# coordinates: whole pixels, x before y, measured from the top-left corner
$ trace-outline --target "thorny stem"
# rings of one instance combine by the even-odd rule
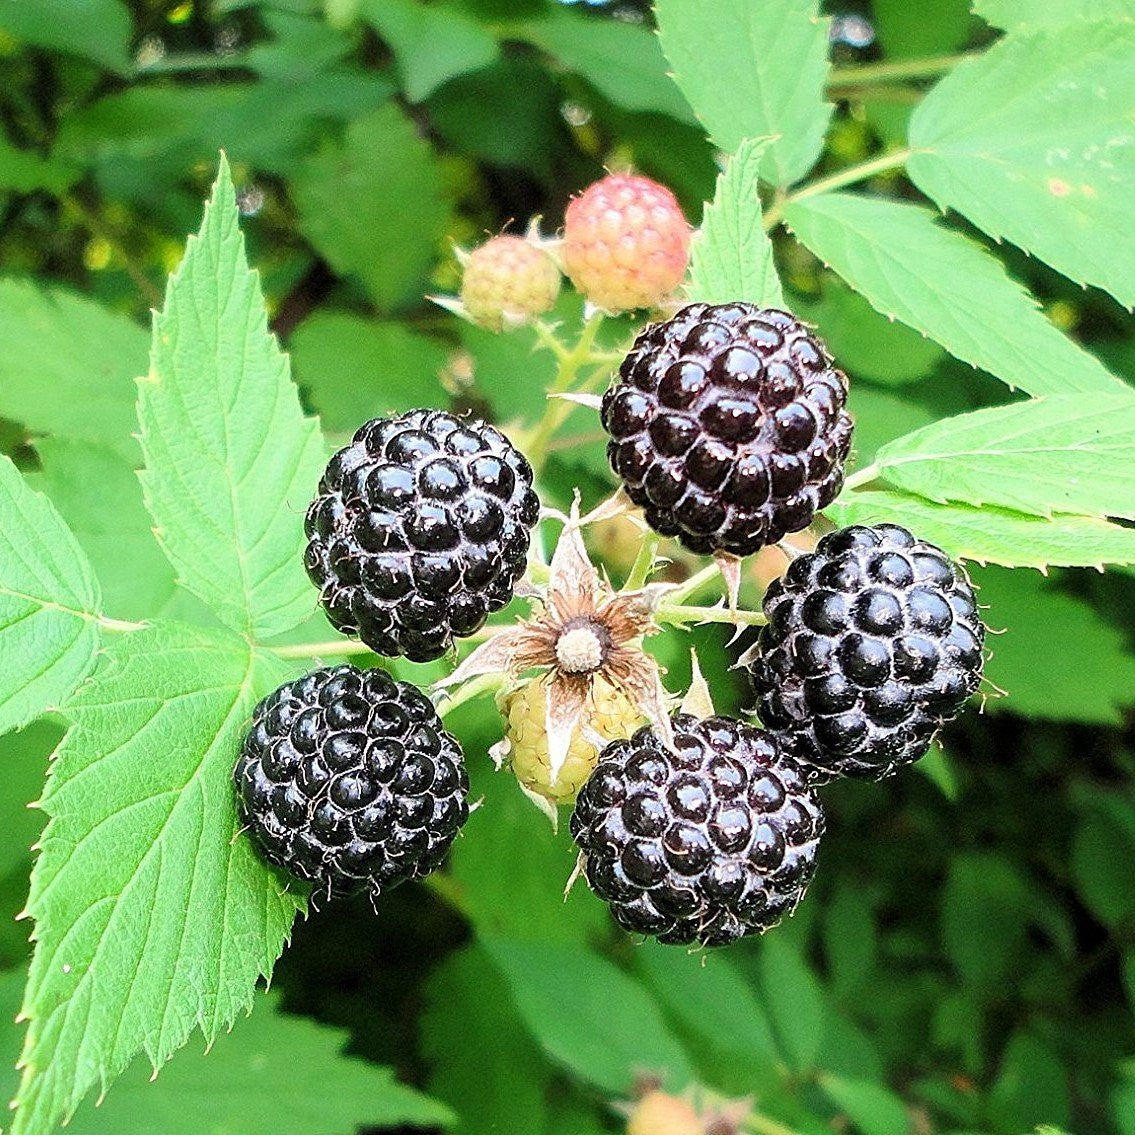
[[[827,84],[829,89],[897,82],[935,77],[948,71],[961,62],[977,53],[958,53],[948,55],[857,65],[832,69],[829,73]]]
[[[655,564],[657,551],[660,541],[659,534],[652,532],[648,532],[641,543],[638,553],[626,580],[625,585],[625,590],[634,590],[642,587],[648,579]]]
[[[910,157],[913,151],[909,148],[902,148],[845,168],[827,177],[809,183],[772,204],[764,215],[764,229],[769,231],[779,224],[788,205],[804,199],[851,185],[881,173],[903,166]]]
[[[759,626],[767,623],[767,618],[763,613],[741,609],[731,610],[726,607],[708,607],[675,604],[663,602],[656,611],[655,616],[657,622],[680,624],[689,622],[706,623],[723,623],[741,626]]]
[[[703,568],[670,591],[667,596],[669,603],[677,603],[692,596],[719,574],[719,570],[716,564],[710,564]]]
[[[530,464],[538,471],[545,461],[550,443],[554,435],[573,410],[572,404],[552,396],[572,391],[581,372],[590,366],[596,368],[580,386],[581,390],[589,388],[597,379],[601,380],[609,364],[622,356],[612,352],[594,352],[594,346],[603,318],[602,313],[596,312],[588,318],[576,343],[570,348],[564,347],[546,326],[538,323],[536,331],[539,342],[556,356],[558,363],[557,373],[548,391],[549,399],[541,419],[534,428],[524,447]]]

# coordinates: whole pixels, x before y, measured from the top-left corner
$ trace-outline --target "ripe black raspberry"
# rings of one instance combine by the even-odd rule
[[[788,313],[741,302],[716,306],[699,303],[684,307],[672,320],[646,328],[622,363],[619,379],[604,396],[601,419],[609,435],[608,457],[632,501],[644,509],[647,522],[662,535],[673,535],[694,552],[724,551],[744,556],[808,526],[816,510],[827,506],[840,491],[853,425],[845,410],[847,381],[805,326]]]
[[[408,879],[422,877],[439,866],[468,815],[468,780],[460,745],[444,728],[431,702],[421,691],[382,672],[345,665],[315,671],[281,687],[258,704],[235,771],[239,810],[244,824],[269,861],[337,896],[367,889],[373,897]]]
[[[656,936],[661,942],[721,945],[772,926],[797,905],[814,871],[817,843],[823,831],[823,813],[796,763],[783,752],[775,735],[725,717],[697,718],[682,714],[674,717],[674,752],[648,727],[606,746],[595,772],[580,792],[571,820],[571,832],[585,857],[584,871],[591,888],[608,903],[615,918],[626,930]]]
[[[424,662],[442,656],[455,638],[471,634],[484,623],[488,614],[505,606],[525,569],[531,530],[540,513],[529,463],[498,430],[476,419],[463,420],[444,412],[424,409],[366,423],[330,461],[306,517],[307,546],[304,563],[332,623],[344,633],[355,634],[377,653]]]
[[[763,627],[751,662],[761,718],[768,728],[785,732],[794,739],[794,754],[817,781],[839,776],[881,778],[924,756],[936,731],[956,714],[981,681],[985,632],[972,589],[962,570],[935,545],[919,540],[897,524],[872,527],[853,526],[824,536],[814,552],[794,560],[783,579],[772,583],[763,602],[769,625]]]

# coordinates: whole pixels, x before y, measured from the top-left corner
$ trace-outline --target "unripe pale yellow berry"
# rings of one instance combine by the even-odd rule
[[[583,725],[573,734],[566,761],[553,785],[545,724],[547,689],[543,680],[535,679],[510,692],[503,700],[501,708],[506,717],[512,769],[523,786],[555,803],[570,803],[591,774],[598,760],[598,751],[585,732],[596,734],[608,741],[630,736],[642,722],[642,717],[625,695],[601,679],[596,679],[593,685],[593,695]]]
[[[547,252],[529,240],[511,235],[501,235],[491,239],[469,254],[464,270],[460,299],[473,321],[493,330],[528,322],[553,308],[559,293],[562,278],[559,269]]]

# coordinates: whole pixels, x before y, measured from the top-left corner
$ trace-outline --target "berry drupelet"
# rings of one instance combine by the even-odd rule
[[[532,487],[532,471],[526,459],[498,430],[476,419],[461,419],[446,412],[424,409],[366,423],[330,461],[306,517],[307,546],[304,563],[331,622],[344,633],[355,634],[376,653],[424,662],[441,656],[456,638],[474,633],[491,613],[506,605],[525,569],[531,530],[539,517],[539,501]]]
[[[940,549],[894,524],[852,526],[826,535],[814,551],[794,560],[783,579],[772,583],[763,602],[768,621],[748,658],[764,724],[792,738],[794,755],[817,781],[839,776],[881,778],[924,756],[936,731],[955,715],[980,685],[985,631],[972,588],[963,571]]]
[[[718,946],[771,927],[798,904],[814,871],[817,845],[824,827],[822,811],[796,763],[783,752],[775,735],[722,716],[699,719],[681,714],[673,718],[673,751],[647,726],[628,740],[612,742],[604,749],[595,772],[581,790],[571,820],[571,832],[584,857],[584,873],[591,888],[607,902],[616,920],[627,930],[657,937],[661,942]]]
[[[235,771],[239,810],[248,832],[269,861],[335,896],[368,890],[373,897],[408,879],[422,877],[438,867],[468,816],[468,780],[460,745],[444,728],[430,700],[414,686],[391,679],[385,672],[343,665],[315,671],[281,687],[258,704]]]

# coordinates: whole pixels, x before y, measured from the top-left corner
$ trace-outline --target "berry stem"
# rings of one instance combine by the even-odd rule
[[[268,648],[279,657],[286,659],[297,659],[346,657],[361,654],[371,653],[370,648],[358,641],[345,638],[321,642],[289,644]]]
[[[446,690],[442,699],[436,706],[439,716],[443,718],[464,703],[484,693],[494,692],[503,686],[507,680],[507,675],[494,672],[480,675],[465,682],[454,691]]]
[[[641,588],[650,576],[656,560],[657,551],[660,541],[660,535],[649,530],[644,537],[624,585],[626,590],[633,590]]]
[[[708,607],[663,603],[657,610],[655,617],[658,622],[679,624],[688,622],[703,623],[724,623],[741,626],[766,625],[767,619],[763,613],[744,609],[731,610],[727,607]]]
[[[865,466],[846,479],[843,488],[844,492],[852,491],[861,486],[878,479],[881,475],[881,467],[876,463],[872,463]]]
[[[778,201],[774,201],[765,214],[763,223],[766,231],[770,231],[781,222],[785,208],[791,204],[827,192],[833,191],[862,181],[881,173],[902,167],[914,152],[909,148],[902,148],[844,168],[829,176],[809,183]]]
[[[581,373],[593,368],[578,385],[578,391],[587,390],[602,379],[612,365],[622,357],[621,353],[595,350],[595,342],[604,318],[602,312],[595,312],[586,321],[574,346],[566,348],[545,325],[537,324],[538,341],[554,353],[558,361],[557,373],[548,391],[549,398],[541,420],[537,423],[523,447],[530,463],[537,472],[541,469],[546,458],[551,440],[576,407],[572,403],[550,397],[573,390]]]
[[[830,90],[834,89],[900,82],[935,77],[951,70],[959,63],[980,53],[966,52],[928,57],[858,65],[832,69],[829,73],[827,85]]]
[[[667,596],[669,603],[674,604],[691,597],[719,574],[719,569],[716,563],[711,563],[694,574],[671,590]]]

